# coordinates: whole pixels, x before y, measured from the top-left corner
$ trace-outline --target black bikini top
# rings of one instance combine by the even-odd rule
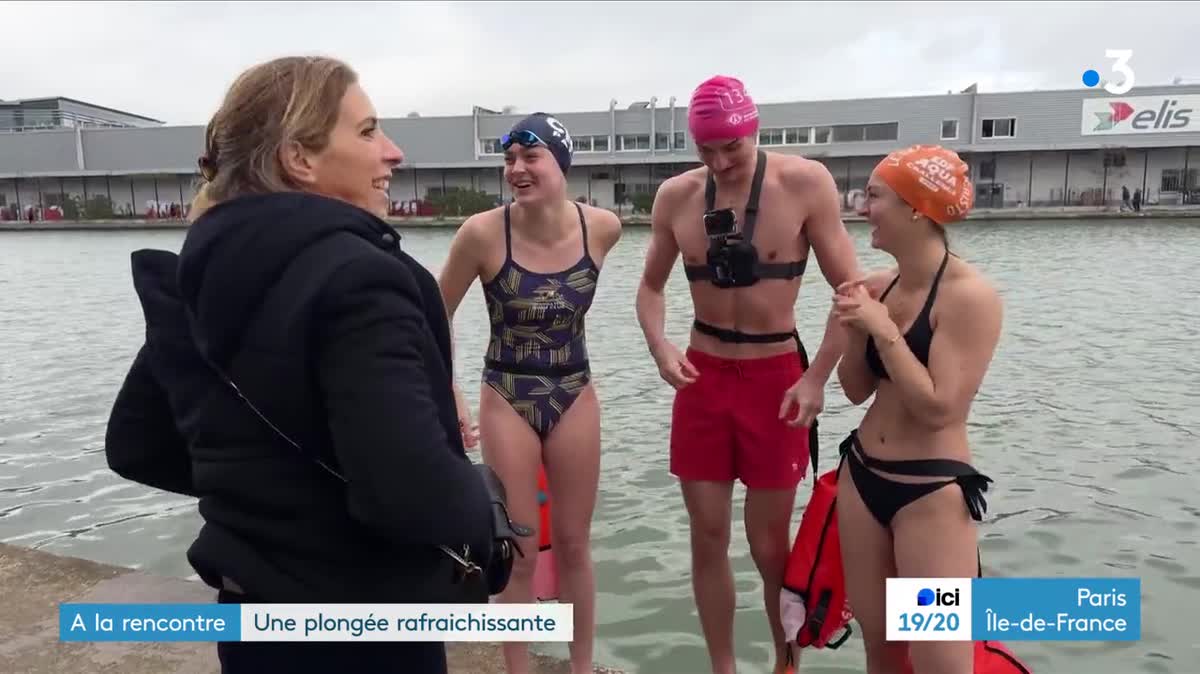
[[[923,307],[904,337],[905,341],[914,355],[924,366],[928,367],[928,361],[933,332],[930,319],[931,309],[936,297],[939,284],[948,261],[949,253],[947,249]],[[866,344],[865,357],[869,368],[879,379],[890,379],[881,359],[873,337],[869,337]],[[899,280],[899,274],[881,295],[880,302],[884,301],[891,290]]]
[[[756,168],[752,183],[749,197],[745,210],[745,224],[742,230],[743,240],[752,246],[758,210],[759,199],[764,178],[767,154],[759,149]],[[786,263],[764,263],[755,261],[753,265],[753,273],[759,279],[767,278],[788,280],[803,276],[806,268],[807,258]],[[684,268],[686,277],[691,282],[716,280],[712,267],[708,264],[689,265],[685,264]],[[705,200],[707,213],[714,210],[716,192],[716,182],[710,170],[707,175]]]

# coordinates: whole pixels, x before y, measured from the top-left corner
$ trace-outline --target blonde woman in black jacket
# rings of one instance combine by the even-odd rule
[[[283,58],[252,68],[236,80],[207,129],[201,169],[207,181],[190,214],[193,223],[180,253],[142,250],[133,254],[134,281],[146,318],[146,338],[116,399],[106,433],[108,463],[118,474],[152,486],[198,497],[203,526],[187,553],[189,561],[222,602],[358,603],[487,602],[489,590],[473,567],[486,567],[494,548],[493,497],[481,473],[465,454],[452,389],[449,329],[436,280],[401,248],[399,235],[380,218],[388,211],[387,181],[403,154],[382,132],[372,106],[348,65],[325,58]],[[445,672],[445,652],[442,643],[333,643],[220,643],[218,649],[224,672],[309,671]]]

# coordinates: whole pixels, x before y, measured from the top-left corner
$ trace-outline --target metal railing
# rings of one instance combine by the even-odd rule
[[[81,127],[133,128],[137,125],[126,122],[69,111],[60,110],[16,109],[0,109],[0,133],[8,133]]]

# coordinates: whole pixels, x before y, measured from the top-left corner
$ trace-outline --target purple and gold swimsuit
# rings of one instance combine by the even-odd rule
[[[483,286],[489,314],[491,336],[485,356],[483,381],[506,399],[544,441],[591,379],[585,337],[585,317],[594,296],[600,271],[588,251],[586,223],[581,206],[575,203],[583,233],[583,256],[570,268],[555,273],[537,273],[524,268],[513,260],[510,212],[507,204],[504,211],[505,225],[506,259],[499,272]]]

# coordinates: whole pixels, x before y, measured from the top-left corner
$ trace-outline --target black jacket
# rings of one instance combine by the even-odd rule
[[[187,557],[205,582],[219,588],[225,576],[264,602],[400,602],[415,596],[414,584],[427,581],[443,557],[434,544],[470,545],[476,562],[487,560],[493,536],[489,492],[464,451],[453,397],[449,327],[435,278],[399,247],[399,235],[380,219],[338,200],[291,193],[238,198],[213,208],[192,225],[180,254],[145,249],[132,254],[134,283],[146,318],[146,338],[116,399],[107,428],[106,449],[109,466],[124,477],[165,490],[197,496],[204,524]],[[280,431],[349,480],[347,485],[272,432],[217,376],[204,357],[231,377],[241,391]]]

